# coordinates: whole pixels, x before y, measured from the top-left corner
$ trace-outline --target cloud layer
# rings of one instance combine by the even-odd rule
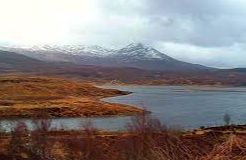
[[[20,1],[16,0],[0,0],[2,5],[0,7],[0,42],[20,44],[52,43],[61,44],[96,44],[108,47],[121,47],[132,42],[140,42],[149,44],[154,46],[165,53],[178,59],[211,66],[224,67],[246,67],[246,23],[245,19],[246,15],[246,4],[245,0],[208,0],[204,1],[192,0],[93,0],[25,0]]]

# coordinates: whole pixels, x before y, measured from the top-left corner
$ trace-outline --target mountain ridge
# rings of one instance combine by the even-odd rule
[[[208,70],[212,68],[196,64],[189,63],[177,60],[161,52],[150,46],[139,43],[132,43],[120,49],[109,49],[94,45],[95,46],[87,46],[81,45],[73,46],[75,45],[55,46],[51,46],[47,45],[40,47],[37,46],[29,48],[7,48],[7,50],[16,52],[37,59],[44,61],[51,62],[68,62],[81,65],[94,65],[112,67],[133,67],[147,70],[166,71],[180,71],[191,72],[201,70]]]
[[[168,70],[163,71],[151,70],[146,70],[138,66],[138,68],[129,66],[125,67],[124,65],[114,63],[115,67],[103,66],[98,64],[96,65],[85,65],[63,62],[47,62],[34,59],[24,55],[12,52],[0,51],[0,75],[5,74],[26,74],[35,76],[39,75],[60,77],[76,79],[86,81],[90,81],[102,83],[114,82],[126,84],[153,85],[158,85],[162,84],[171,85],[179,85],[183,84],[190,85],[221,85],[246,86],[246,70],[242,68],[238,69],[232,69],[228,70],[224,69],[220,69],[216,70],[212,69],[206,70],[195,70],[188,72]],[[181,64],[186,65],[186,63],[184,62]],[[149,63],[148,65],[154,65]],[[158,61],[154,61],[155,63]]]

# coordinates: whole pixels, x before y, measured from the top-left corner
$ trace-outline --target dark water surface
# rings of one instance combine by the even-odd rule
[[[163,122],[169,125],[180,126],[187,129],[200,127],[201,126],[210,126],[219,125],[223,124],[223,115],[226,113],[230,114],[232,119],[233,123],[239,124],[246,123],[246,88],[239,88],[205,87],[183,86],[129,86],[119,87],[113,86],[110,88],[115,88],[121,90],[133,91],[133,94],[125,96],[120,96],[106,99],[107,101],[127,104],[139,106],[143,107],[152,112],[152,115],[159,119]]]
[[[178,126],[187,129],[193,129],[202,126],[214,126],[223,124],[223,115],[228,112],[231,116],[232,122],[236,124],[241,124],[246,123],[246,88],[242,88],[236,87],[237,88],[208,87],[174,86],[101,86],[104,88],[113,88],[121,90],[134,92],[130,95],[108,98],[104,99],[104,101],[133,105],[144,108],[152,112],[153,116],[159,119],[164,123],[171,126]],[[100,129],[111,130],[122,130],[130,121],[131,117],[105,117],[101,118],[62,118],[52,119],[52,129],[78,130],[85,122],[91,121],[94,125],[96,127]],[[2,130],[3,129],[8,131],[16,125],[17,121],[23,121],[27,123],[30,128],[32,128],[31,121],[28,119],[24,119],[10,120],[6,119],[1,121]]]

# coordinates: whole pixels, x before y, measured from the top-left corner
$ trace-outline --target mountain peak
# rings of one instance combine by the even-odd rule
[[[163,53],[160,52],[152,47],[151,46],[140,43],[132,43],[123,48],[118,51],[117,54],[128,56],[128,57],[136,59],[145,59],[143,60],[150,59],[155,59],[168,60],[172,60],[172,58],[168,56]]]
[[[130,43],[130,44],[126,46],[128,47],[144,47],[144,44],[142,43]]]
[[[152,47],[148,45],[141,43],[131,43],[125,47],[123,48],[142,48],[151,49]]]
[[[144,53],[151,51],[155,51],[153,50],[157,51],[155,49],[148,45],[146,45],[142,43],[132,43],[123,48],[118,51],[125,52],[129,52],[133,51],[146,52]]]

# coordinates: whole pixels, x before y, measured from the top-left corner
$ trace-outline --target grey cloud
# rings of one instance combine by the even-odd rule
[[[130,18],[135,15],[142,16],[149,20],[148,29],[153,29],[146,32],[151,32],[157,36],[156,39],[166,41],[171,41],[189,43],[197,45],[210,47],[231,45],[236,42],[240,43],[245,40],[246,34],[245,30],[246,26],[246,22],[244,20],[246,13],[246,7],[242,7],[242,1],[236,0],[207,0],[205,1],[195,0],[128,0],[120,0],[116,1],[101,1],[105,10],[104,11],[110,14],[122,15],[126,15]],[[160,32],[157,34],[153,33],[155,32]],[[184,35],[177,35],[181,33]]]
[[[143,26],[138,29],[132,28],[127,28],[128,32],[128,37],[119,35],[114,41],[126,42],[128,40],[122,41],[122,37],[131,39],[132,35],[136,35],[134,39],[157,46],[158,44],[173,43],[172,47],[165,48],[159,47],[164,52],[166,52],[170,55],[180,59],[195,63],[201,63],[206,65],[222,67],[246,67],[246,23],[245,19],[246,15],[246,2],[243,0],[123,0],[107,1],[100,1],[104,12],[108,15],[126,16],[129,20],[136,16],[140,17],[145,21],[141,22]],[[119,32],[124,32],[125,29],[123,24],[121,27],[119,26]]]

